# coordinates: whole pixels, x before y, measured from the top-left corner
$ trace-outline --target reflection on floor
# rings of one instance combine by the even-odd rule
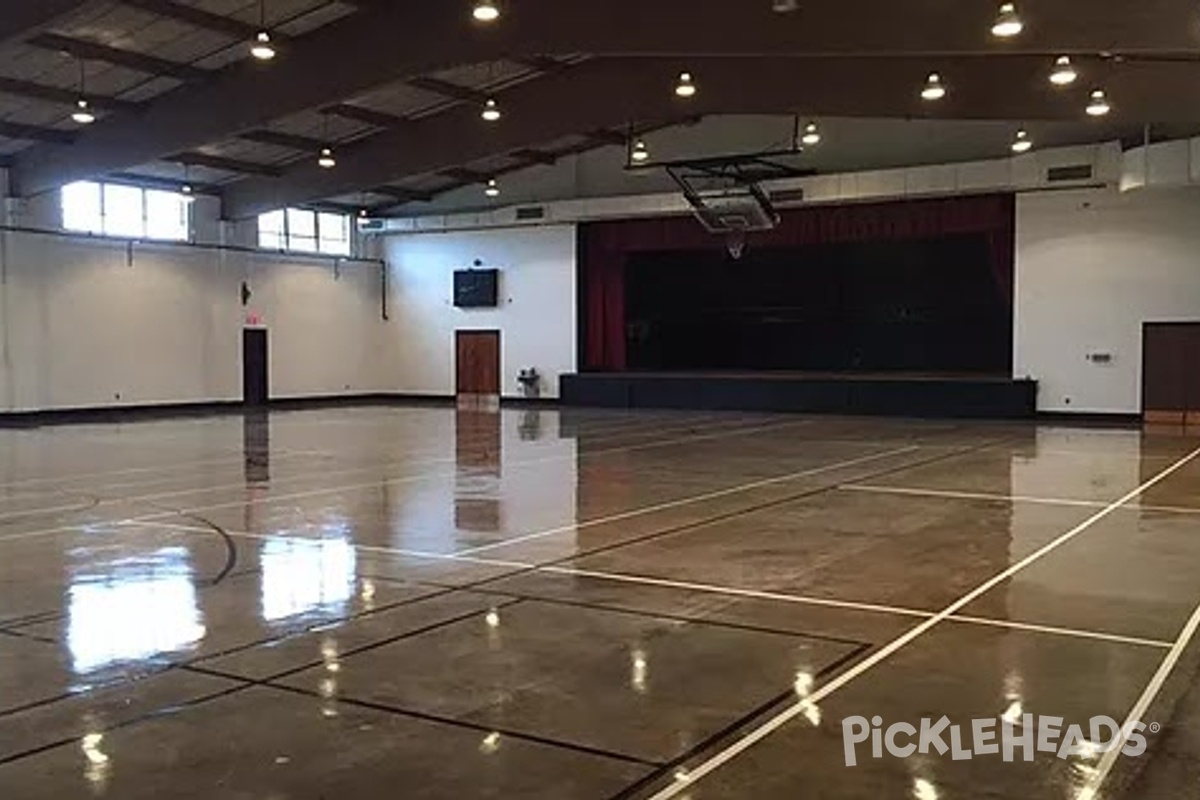
[[[1200,769],[1196,628],[1200,620],[1200,438],[1175,432],[719,413],[378,407],[0,432],[0,789],[13,798],[376,798],[390,793],[419,798],[916,798],[1160,799],[1194,796]],[[968,731],[973,720],[1006,720],[1020,727],[1058,716],[1064,729],[1099,716],[1157,724],[1144,756],[1128,757],[1089,741],[1078,752],[960,758],[928,748],[903,759],[861,745],[856,767],[845,766],[842,720],[855,716],[916,726],[945,716]]]

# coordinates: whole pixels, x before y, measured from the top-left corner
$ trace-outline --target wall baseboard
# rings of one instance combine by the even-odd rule
[[[298,410],[372,406],[404,406],[453,407],[456,401],[454,395],[434,395],[384,392],[347,395],[324,395],[297,397],[272,398],[266,407],[248,407],[239,401],[218,401],[53,409],[7,412],[0,412],[0,429],[25,428],[65,425],[116,424],[139,421],[224,415],[240,415],[260,413],[270,410]],[[549,398],[505,398],[500,401],[504,407],[558,407],[558,400]]]
[[[1093,412],[1039,411],[1036,417],[1037,421],[1063,423],[1083,427],[1140,427],[1143,423],[1142,415],[1137,413]]]

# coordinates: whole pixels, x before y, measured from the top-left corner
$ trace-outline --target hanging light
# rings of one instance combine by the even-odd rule
[[[675,94],[680,97],[689,98],[695,96],[697,90],[691,74],[687,72],[680,73],[678,84],[675,89]]]
[[[943,99],[947,92],[945,87],[941,81],[940,74],[933,73],[928,76],[926,84],[921,92],[921,97],[928,101],[935,101]]]
[[[1110,113],[1111,107],[1103,90],[1097,89],[1092,92],[1090,101],[1086,109],[1087,114],[1094,117],[1104,116]]]
[[[1022,129],[1017,131],[1015,138],[1011,145],[1012,152],[1020,154],[1027,152],[1033,148],[1033,143],[1026,130]]]
[[[253,57],[261,61],[268,61],[276,57],[276,51],[272,42],[272,38],[267,28],[266,0],[260,0],[259,7],[260,26],[259,30],[251,44],[250,52]]]
[[[1023,29],[1023,23],[1019,17],[1014,3],[1004,3],[1000,8],[997,18],[991,30],[993,35],[1000,38],[1009,38],[1019,35]]]
[[[252,43],[250,51],[252,56],[257,59],[263,61],[268,61],[276,57],[277,52],[272,43],[272,39],[268,31],[263,30],[259,32]]]
[[[496,100],[489,98],[485,103],[481,115],[482,119],[489,122],[494,122],[500,120],[502,116]]]
[[[801,138],[802,144],[806,146],[814,146],[820,143],[822,138],[815,123],[808,123]]]
[[[1066,86],[1075,82],[1079,75],[1073,66],[1068,56],[1062,56],[1056,59],[1055,65],[1049,77],[1050,82],[1057,86]]]
[[[332,148],[328,147],[321,148],[317,164],[321,167],[327,169],[331,169],[335,167],[337,163]]]
[[[81,125],[88,125],[96,122],[96,117],[91,108],[89,102],[82,98],[77,101],[76,108],[71,117],[74,122]]]
[[[492,22],[497,20],[501,15],[499,7],[494,0],[480,0],[474,4],[473,13],[473,18],[480,22]]]
[[[644,141],[638,139],[634,145],[631,152],[630,157],[633,162],[640,163],[644,163],[650,159],[650,153]]]
[[[499,196],[500,192],[496,179],[488,179],[484,192],[487,197],[495,197]]]
[[[86,62],[82,59],[78,59],[79,73],[79,98],[76,103],[76,107],[71,116],[72,120],[78,124],[83,125],[88,125],[96,122],[96,116],[92,110],[89,102],[86,98]]]

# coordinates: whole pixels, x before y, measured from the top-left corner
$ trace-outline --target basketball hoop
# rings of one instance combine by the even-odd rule
[[[726,234],[725,239],[726,248],[730,256],[734,260],[740,260],[744,253],[747,242],[745,230],[733,230]]]

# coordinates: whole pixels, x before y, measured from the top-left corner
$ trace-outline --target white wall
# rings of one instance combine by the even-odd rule
[[[1020,195],[1017,204],[1016,290],[1014,375],[1034,377],[1040,381],[1039,410],[1047,411],[1138,413],[1141,409],[1141,338],[1142,322],[1200,320],[1200,188],[1132,191],[1094,190]],[[1114,361],[1107,365],[1089,362],[1088,353],[1111,353]]]
[[[271,391],[277,397],[387,391],[396,381],[385,354],[388,326],[382,321],[380,265],[345,261],[336,269],[333,261],[138,243],[130,250],[126,242],[9,231],[0,235],[0,411],[233,400],[241,398],[241,333],[248,311],[260,315],[270,331]],[[254,293],[249,308],[242,307],[239,288],[245,279]]]
[[[517,374],[523,368],[536,368],[543,377],[542,394],[546,397],[558,397],[558,375],[576,371],[576,228],[574,225],[470,232],[398,235],[384,241],[391,278],[390,292],[399,385],[395,389],[403,394],[452,395],[455,390],[455,330],[501,330],[501,370],[503,396],[520,396]],[[463,310],[453,307],[453,271],[471,267],[477,259],[487,268],[500,268],[500,306],[494,309]]]

